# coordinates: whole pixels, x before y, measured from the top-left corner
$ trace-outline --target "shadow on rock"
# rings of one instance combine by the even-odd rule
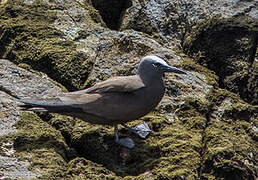
[[[132,137],[136,144],[135,148],[130,150],[119,145],[115,143],[113,134],[102,134],[98,132],[93,132],[91,133],[86,133],[72,140],[72,145],[77,151],[80,156],[95,163],[103,165],[107,169],[119,176],[135,176],[143,173],[153,168],[155,162],[159,157],[159,149],[155,146],[151,146],[143,140],[136,137]],[[121,136],[120,132],[120,137],[125,137],[125,133]]]

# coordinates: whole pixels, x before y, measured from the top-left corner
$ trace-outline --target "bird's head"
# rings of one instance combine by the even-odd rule
[[[187,73],[177,68],[170,66],[162,59],[156,56],[152,55],[150,56],[145,56],[145,57],[141,59],[138,70],[139,75],[143,75],[146,74],[158,77],[162,77],[163,76],[165,72],[172,72],[180,74],[187,74]]]

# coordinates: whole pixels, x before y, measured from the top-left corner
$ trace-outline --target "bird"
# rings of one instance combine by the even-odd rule
[[[97,83],[93,86],[82,90],[60,94],[55,97],[47,99],[24,99],[20,100],[22,104],[22,110],[28,111],[56,113],[75,117],[87,122],[94,124],[110,125],[114,127],[115,142],[127,148],[132,148],[136,145],[131,138],[119,138],[118,133],[118,124],[122,125],[144,139],[151,131],[146,122],[140,124],[133,128],[126,125],[126,123],[141,118],[153,110],[159,103],[162,99],[165,93],[165,87],[163,79],[165,73],[170,72],[187,75],[187,73],[175,67],[170,66],[165,60],[155,55],[149,55],[142,58],[138,66],[138,74],[127,76],[120,76],[112,77],[104,81]]]

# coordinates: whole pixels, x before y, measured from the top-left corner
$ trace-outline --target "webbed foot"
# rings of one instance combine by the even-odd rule
[[[144,139],[149,135],[151,131],[149,127],[146,122],[143,122],[139,124],[132,128],[126,125],[127,124],[121,124],[130,131],[134,133],[140,137]]]
[[[125,138],[121,138],[117,140],[116,139],[116,143],[120,144],[121,145],[130,149],[131,149],[135,147],[135,143],[131,138],[127,137]]]

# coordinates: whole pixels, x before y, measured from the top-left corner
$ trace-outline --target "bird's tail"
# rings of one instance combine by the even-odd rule
[[[24,104],[20,105],[21,110],[27,111],[40,112],[53,112],[58,113],[73,112],[77,112],[81,111],[81,109],[77,107],[75,107],[71,104],[66,104],[58,98],[54,98],[50,99],[24,99],[19,101],[23,103]]]

